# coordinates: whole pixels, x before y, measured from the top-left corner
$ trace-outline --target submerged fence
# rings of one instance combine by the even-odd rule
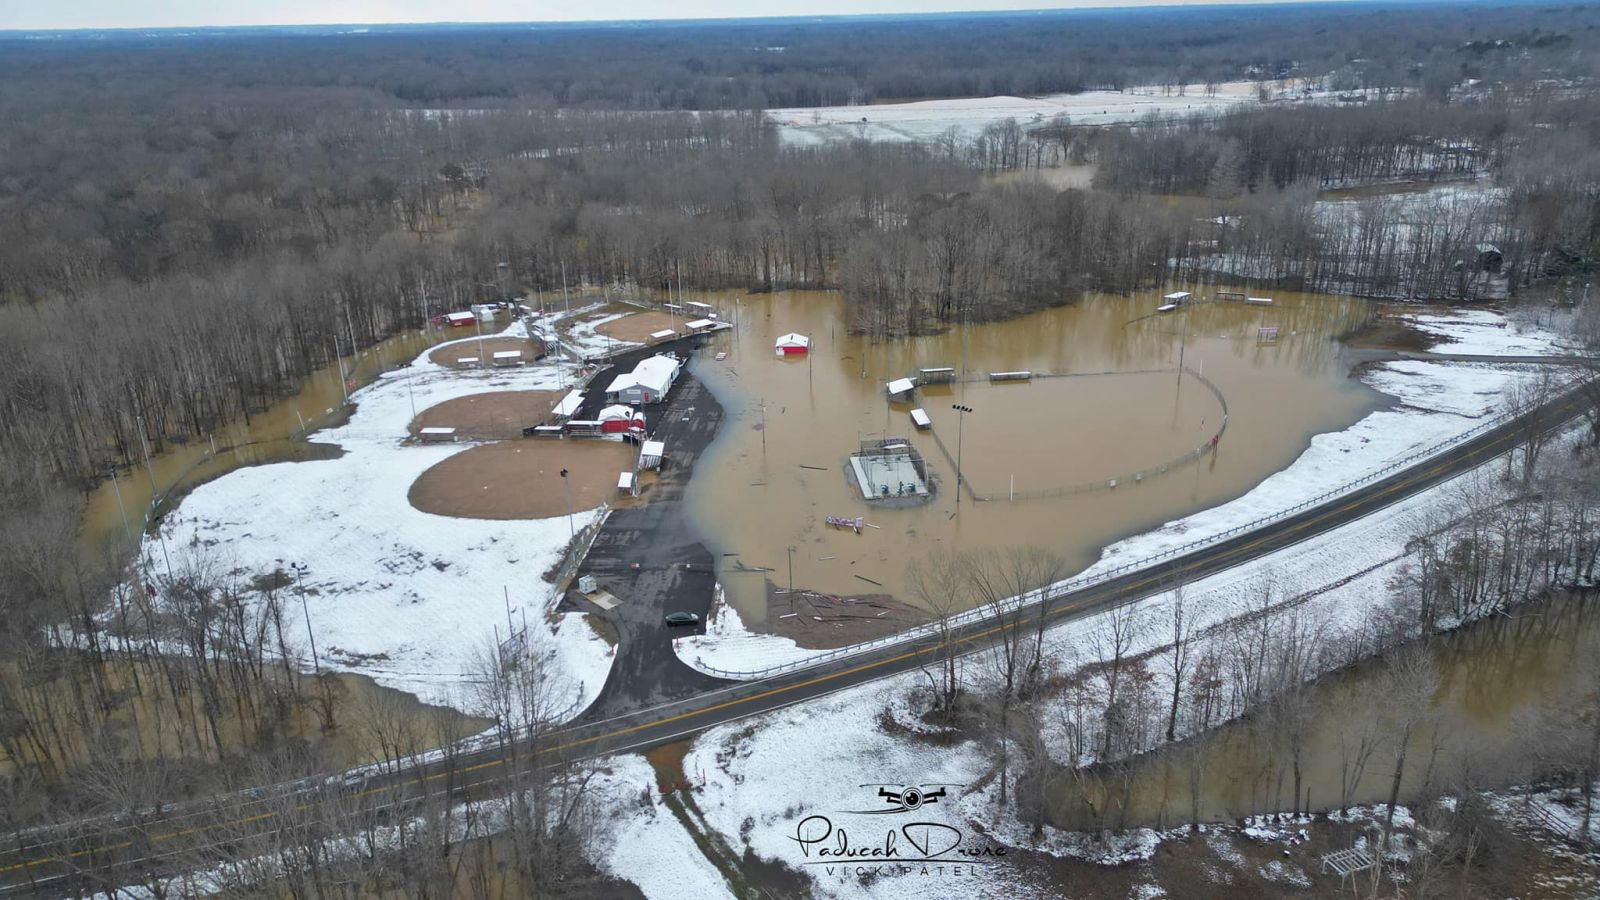
[[[936,638],[940,633],[998,619],[1008,612],[1014,613],[1037,602],[1056,602],[1073,593],[1201,550],[1285,520],[1383,480],[1426,460],[1468,443],[1518,419],[1518,412],[1504,412],[1485,419],[1470,429],[1389,462],[1357,478],[1302,501],[1256,519],[1146,557],[1099,571],[1083,573],[1041,590],[989,604],[886,637],[838,648],[765,668],[747,671],[725,670],[696,661],[695,667],[710,674],[736,680],[758,680],[807,669],[890,646],[910,644]],[[1570,400],[1572,395],[1564,392],[1557,400],[1527,415],[1536,415]],[[1121,602],[1133,602],[1140,597],[1131,594]],[[1552,429],[1568,418],[1547,426]]]
[[[941,439],[936,429],[931,432],[933,439],[953,469],[958,471],[958,489],[965,487],[968,497],[975,501],[1012,501],[1057,498],[1105,490],[1113,490],[1120,486],[1141,483],[1149,478],[1166,474],[1199,460],[1215,450],[1228,425],[1229,409],[1226,397],[1216,385],[1197,371],[1185,366],[1180,370],[1208,389],[1217,400],[1221,408],[1221,418],[1215,430],[1198,446],[1166,461],[1138,470],[1063,486],[1001,491],[981,491],[974,487],[970,478],[960,472],[955,457]],[[1123,374],[1149,374],[1181,371],[1175,368],[1122,372],[1076,373],[1067,374],[1033,373],[1034,378],[1088,377]]]

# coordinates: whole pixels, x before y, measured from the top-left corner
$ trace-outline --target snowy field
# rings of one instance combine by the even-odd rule
[[[563,341],[566,347],[580,358],[598,357],[643,345],[636,342],[620,340],[598,332],[598,327],[633,314],[633,310],[596,316],[586,316],[604,305],[604,302],[588,305],[571,313],[574,323],[564,330]]]
[[[361,673],[430,702],[470,709],[476,662],[512,626],[527,623],[531,646],[548,655],[565,680],[575,714],[597,694],[609,671],[611,650],[578,615],[550,615],[556,591],[539,576],[555,564],[570,536],[567,517],[535,521],[489,521],[437,516],[414,509],[406,498],[412,482],[428,468],[474,444],[402,445],[413,414],[447,400],[493,390],[553,390],[570,377],[551,366],[459,372],[429,362],[426,351],[408,368],[385,374],[350,398],[358,406],[347,424],[316,433],[313,440],[341,445],[345,452],[339,459],[275,464],[238,470],[195,489],[161,526],[176,569],[207,554],[246,580],[297,564],[310,567],[301,584],[321,666]],[[147,538],[144,553],[161,571],[161,545]],[[295,610],[295,628],[288,633],[303,654],[301,611]],[[572,526],[581,529],[598,515],[594,510],[578,513]],[[522,336],[520,323],[505,334]]]
[[[767,110],[768,117],[777,126],[781,141],[798,147],[862,139],[891,142],[932,142],[953,128],[963,140],[971,140],[989,125],[1013,118],[1024,126],[1044,123],[1061,114],[1069,117],[1074,125],[1103,125],[1130,122],[1150,114],[1181,115],[1220,111],[1239,104],[1255,102],[1255,85],[1249,81],[1220,84],[1214,96],[1207,96],[1201,86],[1191,86],[1185,95],[1163,94],[1154,89],[1057,94],[1033,98],[1007,96],[934,100],[891,104]]]
[[[1363,381],[1396,400],[1390,408],[1373,412],[1343,431],[1316,435],[1304,453],[1286,469],[1269,477],[1239,499],[1166,524],[1151,532],[1122,540],[1106,548],[1097,562],[1070,580],[1077,581],[1166,552],[1272,515],[1384,469],[1472,430],[1499,411],[1515,382],[1536,377],[1540,367],[1532,365],[1414,361],[1389,362],[1367,370]],[[729,605],[717,603],[704,634],[676,639],[678,657],[704,671],[753,672],[775,665],[805,660],[827,652],[801,648],[789,638],[749,632]],[[1431,325],[1445,336],[1462,336],[1476,352],[1486,355],[1525,355],[1524,347],[1555,346],[1555,335],[1540,329],[1489,328],[1479,312],[1471,312],[1458,319],[1440,317]]]
[[[1492,311],[1460,309],[1437,315],[1412,315],[1404,317],[1417,329],[1439,340],[1429,351],[1436,354],[1498,356],[1564,355],[1573,352],[1561,336],[1538,322],[1514,319]],[[1545,312],[1545,316],[1564,320],[1571,317],[1571,312]]]

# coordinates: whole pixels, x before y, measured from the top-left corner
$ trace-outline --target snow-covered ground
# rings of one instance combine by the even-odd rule
[[[1060,94],[1029,98],[1009,96],[947,99],[887,104],[767,110],[768,118],[777,125],[781,141],[792,145],[805,146],[862,139],[893,142],[925,142],[937,139],[954,128],[962,140],[972,140],[987,126],[1012,118],[1025,126],[1044,123],[1061,114],[1069,117],[1073,124],[1102,125],[1135,121],[1147,115],[1184,115],[1218,111],[1243,103],[1255,103],[1255,85],[1249,81],[1220,84],[1215,94],[1208,97],[1201,86],[1190,86],[1184,95],[1164,94],[1152,87],[1126,91],[1092,91],[1079,94]]]
[[[641,345],[637,343],[612,338],[597,331],[600,326],[629,316],[632,311],[598,315],[585,315],[604,304],[594,304],[572,312],[572,324],[564,330],[563,343],[581,358],[602,356]]]
[[[714,900],[734,897],[725,879],[694,842],[690,833],[657,793],[655,772],[646,760],[637,754],[605,758],[601,773],[592,784],[602,816],[594,846],[604,848],[604,852],[593,854],[599,867],[615,877],[635,883],[649,900],[676,900],[681,897]]]
[[[1417,329],[1440,340],[1429,351],[1436,354],[1500,356],[1562,355],[1570,352],[1570,342],[1554,331],[1536,322],[1516,319],[1488,310],[1455,309],[1443,314],[1417,314],[1404,317]],[[1565,320],[1571,313],[1551,312],[1544,315]]]
[[[346,452],[335,460],[282,463],[242,469],[196,488],[161,525],[175,569],[208,554],[245,580],[296,564],[309,567],[290,601],[295,606],[301,589],[321,666],[367,674],[382,684],[416,693],[427,702],[469,707],[478,659],[514,626],[527,622],[531,645],[547,655],[563,675],[576,713],[596,696],[610,669],[611,649],[579,615],[552,615],[555,590],[539,577],[556,563],[570,536],[566,517],[534,521],[490,521],[438,516],[413,509],[406,497],[411,484],[427,469],[472,444],[401,445],[414,414],[446,400],[486,391],[555,389],[571,376],[547,365],[502,370],[456,371],[432,363],[425,352],[410,367],[387,373],[351,397],[358,406],[346,425],[318,432],[313,440],[337,444]],[[300,654],[306,653],[301,612],[294,609],[295,628],[285,630]],[[147,538],[144,553],[161,572],[161,545]],[[599,514],[594,510],[579,513],[574,524],[581,529]],[[507,334],[522,334],[520,323]]]
[[[1088,580],[1112,569],[1162,554],[1276,514],[1411,459],[1480,426],[1501,409],[1514,383],[1538,376],[1536,365],[1396,361],[1369,368],[1362,379],[1372,387],[1395,398],[1392,408],[1375,411],[1343,431],[1317,435],[1297,460],[1236,500],[1166,524],[1156,530],[1111,544],[1093,565],[1069,581]],[[748,632],[729,605],[717,603],[704,634],[681,638],[674,642],[681,660],[705,671],[753,673],[772,666],[798,662],[828,653],[799,647],[790,638]],[[1496,344],[1473,336],[1486,329],[1502,337],[1501,352],[1522,355],[1510,338],[1526,341],[1526,346],[1554,346],[1556,337],[1548,331],[1487,328],[1482,312],[1457,319],[1440,319],[1431,325],[1447,337],[1459,335],[1474,341],[1475,353],[1492,353]]]
[[[918,857],[912,840],[957,841],[962,849],[998,846],[969,825],[962,808],[963,788],[978,781],[988,765],[975,745],[935,746],[886,733],[878,721],[885,689],[904,690],[910,675],[762,716],[753,722],[721,726],[702,735],[684,760],[685,775],[698,789],[693,798],[706,823],[741,853],[747,845],[759,858],[780,862],[811,877],[816,897],[937,897],[992,898],[1049,896],[1029,888],[1004,859],[965,859],[946,854],[944,875],[931,870],[940,863],[914,864],[909,872],[875,859],[831,860],[819,851],[836,847],[843,829],[852,847],[883,847],[887,832],[895,831],[901,860]],[[884,814],[894,806],[879,791],[899,792],[908,785],[929,792],[945,787],[946,795],[908,814]],[[925,828],[900,832],[909,823],[932,823]],[[815,841],[802,847],[797,837]]]

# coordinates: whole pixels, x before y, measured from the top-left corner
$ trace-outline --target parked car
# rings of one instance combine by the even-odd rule
[[[700,619],[697,614],[689,612],[674,612],[666,615],[665,620],[666,624],[670,626],[690,626],[698,624]]]

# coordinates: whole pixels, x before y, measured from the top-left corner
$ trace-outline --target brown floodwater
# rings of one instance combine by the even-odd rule
[[[787,584],[790,546],[796,586],[840,595],[885,592],[914,603],[906,587],[907,565],[935,549],[1038,545],[1060,552],[1072,571],[1088,566],[1107,543],[1236,497],[1295,460],[1315,433],[1345,428],[1380,403],[1382,397],[1349,377],[1336,337],[1364,321],[1369,307],[1355,299],[1276,292],[1272,308],[1220,302],[1157,316],[1158,292],[1091,296],[1071,305],[931,336],[878,341],[847,333],[845,303],[833,292],[717,297],[724,321],[736,322],[691,363],[728,411],[722,433],[697,466],[689,499],[694,520],[719,560],[728,597],[749,625],[765,623],[766,581]],[[929,504],[890,510],[866,502],[845,475],[846,459],[861,441],[906,437],[924,458],[938,489]],[[1153,470],[1209,440],[1222,417],[1218,396],[1191,376],[1178,377],[1178,360],[1213,383],[1228,403],[1229,422],[1215,454],[1134,483],[1127,475]],[[912,403],[889,403],[884,385],[923,367],[955,367],[972,380],[920,391]],[[811,336],[811,352],[804,357],[776,358],[774,340],[790,330]],[[1119,486],[1060,497],[1011,501],[1012,493],[1046,492],[1113,479]],[[1081,376],[990,384],[986,373],[1017,370]],[[826,527],[825,516],[864,517],[872,525],[860,534]],[[956,455],[974,492],[1002,499],[978,502],[954,492]],[[933,431],[917,432],[907,416],[916,405],[933,417]],[[1276,342],[1258,341],[1259,327],[1278,327]],[[953,403],[974,409],[959,424]]]
[[[252,415],[248,423],[241,417],[209,437],[186,444],[169,444],[164,451],[152,456],[148,467],[141,462],[100,485],[88,495],[80,545],[84,553],[93,557],[108,551],[118,556],[131,553],[154,496],[169,502],[193,487],[242,467],[288,461],[326,458],[339,452],[335,447],[298,440],[307,432],[331,423],[338,417],[346,389],[341,386],[341,365],[331,365],[303,377],[293,394]],[[431,328],[399,334],[342,361],[343,377],[356,382],[351,391],[373,380],[378,374],[410,360],[435,343],[467,336],[448,329]]]
[[[1593,653],[1600,644],[1600,619],[1594,599],[1565,598],[1532,604],[1513,615],[1486,620],[1437,638],[1429,651],[1436,680],[1430,699],[1420,701],[1428,715],[1417,717],[1408,742],[1400,795],[1402,803],[1430,791],[1450,790],[1469,774],[1479,786],[1498,787],[1525,781],[1531,776],[1526,725],[1531,716],[1546,717],[1545,704],[1582,692],[1591,697],[1595,681]],[[1229,723],[1200,740],[1148,755],[1136,762],[1129,784],[1100,781],[1100,773],[1087,773],[1083,781],[1062,777],[1054,786],[1058,825],[1075,829],[1093,824],[1085,799],[1108,810],[1108,826],[1169,825],[1188,821],[1191,811],[1190,768],[1198,750],[1201,767],[1199,807],[1201,821],[1229,821],[1255,814],[1290,810],[1293,787],[1280,730],[1255,719]],[[1302,757],[1301,803],[1309,791],[1311,809],[1338,808],[1346,797],[1351,804],[1387,803],[1403,732],[1403,715],[1412,705],[1397,699],[1381,663],[1373,662],[1338,673],[1313,687]],[[1376,747],[1357,778],[1355,761],[1364,740]]]

